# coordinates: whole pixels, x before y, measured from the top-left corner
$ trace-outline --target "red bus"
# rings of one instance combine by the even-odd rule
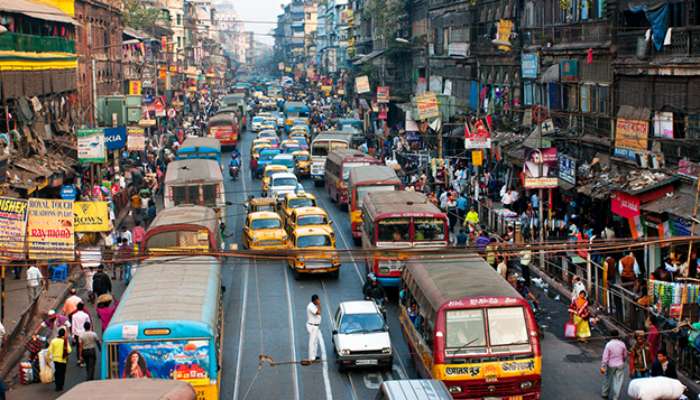
[[[356,167],[351,169],[348,184],[348,206],[353,238],[356,244],[360,244],[362,215],[361,208],[363,199],[366,194],[371,192],[390,191],[395,191],[401,189],[402,184],[394,169],[383,165],[369,165]]]
[[[221,239],[218,224],[219,219],[216,212],[212,208],[196,205],[180,205],[160,210],[147,230],[143,241],[142,250],[143,254],[151,254],[170,251],[194,251],[217,252],[221,250]]]
[[[405,293],[401,300],[399,320],[417,369],[421,376],[443,381],[455,399],[481,399],[486,398],[534,400],[540,399],[542,362],[538,327],[528,302],[505,280],[478,255],[470,254],[458,259],[442,260],[426,258],[409,261],[402,274],[401,283]]]
[[[222,147],[227,146],[234,146],[238,143],[239,129],[239,125],[236,117],[229,113],[223,113],[212,116],[207,123],[208,136],[215,138],[219,141]]]
[[[368,250],[365,257],[367,272],[373,272],[383,287],[398,287],[402,270],[408,257],[400,251],[417,248],[424,249],[436,249],[447,248],[449,241],[448,217],[439,208],[432,204],[424,194],[415,192],[396,191],[394,192],[379,192],[367,193],[363,199],[362,212],[361,241],[363,250]],[[390,252],[394,248],[398,252]]]
[[[373,157],[367,155],[356,149],[337,149],[328,154],[325,165],[325,183],[326,189],[331,199],[341,205],[348,205],[348,183],[351,169],[358,166],[377,165],[384,165],[381,161]]]

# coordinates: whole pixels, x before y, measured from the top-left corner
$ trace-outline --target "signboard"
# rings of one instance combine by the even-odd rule
[[[139,80],[130,80],[129,83],[129,95],[141,95],[142,93],[142,82]]]
[[[521,68],[522,78],[529,79],[536,79],[539,71],[539,58],[537,53],[523,53],[521,56]]]
[[[333,88],[331,85],[323,85],[322,84],[321,89],[326,95],[326,96],[330,95],[331,92]]]
[[[578,60],[572,59],[568,60],[561,61],[560,66],[560,74],[561,81],[578,81]]]
[[[471,151],[471,155],[472,165],[476,167],[484,165],[483,164],[483,151],[479,149],[480,150],[473,150]]]
[[[659,137],[673,139],[673,112],[656,112],[654,116],[654,136]]]
[[[79,163],[101,163],[105,162],[106,156],[105,138],[103,128],[97,128],[93,129],[77,129],[77,150]]]
[[[568,183],[572,185],[576,185],[576,172],[577,168],[575,159],[567,155],[563,154],[559,154],[559,178],[563,181]]]
[[[491,146],[491,136],[487,126],[481,119],[478,119],[473,128],[470,128],[469,123],[465,124],[465,149],[489,149]]]
[[[129,127],[127,130],[128,134],[127,143],[127,151],[145,151],[145,136],[143,128],[135,127]]]
[[[448,44],[448,56],[457,57],[466,57],[469,53],[469,43],[465,42],[452,42]]]
[[[158,117],[164,117],[166,116],[166,112],[165,105],[162,99],[163,98],[158,97],[154,99],[153,105],[155,112],[155,116]]]
[[[433,92],[427,92],[417,96],[415,98],[417,114],[417,119],[422,120],[440,117],[440,113],[439,108],[437,97]]]
[[[77,190],[75,186],[73,185],[64,185],[61,187],[60,194],[61,198],[65,200],[75,200],[77,197]]]
[[[510,39],[513,27],[513,21],[509,20],[501,19],[497,24],[496,22],[497,28],[496,39],[493,40],[492,43],[497,46],[498,50],[508,52],[511,50],[512,46]]]
[[[4,197],[0,197],[0,245],[2,249],[0,258],[9,259],[24,259],[24,248],[27,218],[27,200]]]
[[[73,201],[67,200],[30,198],[28,202],[28,210],[26,240],[30,259],[51,259],[74,260],[74,228]]]
[[[613,191],[611,194],[611,211],[615,214],[625,218],[631,218],[640,215],[640,200],[635,196],[618,191]]]
[[[543,148],[541,149],[530,149],[526,154],[523,170],[524,178],[524,187],[528,189],[553,188],[558,187],[558,160],[556,148]]]
[[[355,85],[356,93],[359,94],[369,93],[371,91],[369,81],[367,76],[365,75],[361,75],[363,76],[358,76],[355,80]]]
[[[636,160],[636,153],[646,152],[648,148],[648,136],[649,122],[641,120],[634,120],[622,118],[618,118],[616,122],[615,137],[615,155],[621,157],[633,160]]]
[[[387,86],[378,86],[377,89],[377,102],[380,103],[389,103],[390,101],[390,88]]]
[[[203,385],[209,385],[209,372],[212,355],[208,340],[189,340],[167,341],[158,340],[154,341],[118,343],[117,360],[119,376],[123,378],[140,378],[149,377],[155,379],[172,379],[186,381],[194,386]]]
[[[126,144],[127,136],[126,127],[122,127],[110,128],[104,128],[104,137],[106,149],[110,151],[122,149]]]
[[[108,202],[100,201],[76,201],[73,205],[75,232],[107,232],[111,230],[109,215],[109,207]]]
[[[430,92],[441,93],[442,93],[443,83],[443,77],[441,76],[435,75],[431,75],[429,79],[429,85],[428,89]]]

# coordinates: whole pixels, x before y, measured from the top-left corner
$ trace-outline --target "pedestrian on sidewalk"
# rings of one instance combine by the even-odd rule
[[[40,270],[34,265],[31,265],[27,270],[26,280],[27,282],[27,289],[28,303],[31,305],[34,301],[40,294],[43,286],[44,285],[43,276]]]
[[[587,292],[581,291],[576,299],[573,300],[568,310],[571,316],[571,319],[576,327],[576,336],[579,341],[584,342],[591,336],[590,326],[589,322],[590,314],[588,308]]]
[[[528,243],[525,248],[519,253],[521,273],[524,280],[525,286],[529,287],[531,283],[530,266],[532,259],[532,254],[531,247]]]
[[[654,317],[650,314],[645,320],[644,326],[647,332],[647,340],[652,355],[654,358],[658,354],[660,347],[660,334],[658,329],[655,325]]]
[[[5,343],[6,331],[1,321],[0,322],[0,353],[5,347]]]
[[[78,345],[80,335],[86,331],[84,327],[86,323],[90,323],[91,319],[88,313],[84,311],[84,303],[79,303],[77,311],[73,314],[72,321],[71,330],[73,337],[73,344]],[[77,354],[78,361],[78,365],[82,365],[84,363],[79,350]]]
[[[656,354],[656,359],[652,365],[651,370],[651,377],[664,376],[669,378],[678,379],[676,368],[674,361],[669,358],[665,350],[661,349]]]
[[[635,331],[634,338],[635,336],[635,342],[630,352],[629,357],[630,369],[629,374],[632,379],[649,377],[650,375],[653,358],[649,345],[645,337],[645,332],[640,330],[641,331]]]
[[[48,328],[50,332],[49,331],[48,337],[53,336],[61,327],[68,329],[70,326],[69,318],[62,314],[58,313],[52,309],[45,314],[44,319],[39,329],[44,328]]]
[[[112,292],[112,286],[111,281],[108,275],[104,271],[104,264],[99,264],[97,271],[93,276],[93,291],[96,298],[104,294]]]
[[[62,310],[63,314],[71,320],[72,316],[77,309],[78,304],[83,302],[82,298],[77,295],[77,291],[75,288],[71,288],[69,292],[70,296],[65,300],[64,305]]]
[[[80,359],[82,359],[85,364],[86,370],[86,381],[94,380],[95,372],[95,367],[97,359],[97,351],[101,349],[101,343],[96,333],[91,328],[90,322],[84,322],[84,332],[79,335],[79,347]]]
[[[55,391],[59,392],[63,390],[66,373],[66,366],[69,354],[71,353],[72,349],[68,341],[66,330],[62,327],[58,332],[58,336],[52,340],[49,346],[49,351],[50,357],[54,364],[55,372],[54,380],[55,384]]]
[[[603,352],[602,361],[600,372],[604,377],[601,395],[603,399],[612,400],[618,400],[620,397],[620,393],[624,379],[625,362],[627,357],[627,349],[625,343],[619,339],[619,332],[614,328],[610,333],[611,338],[606,345]]]
[[[317,355],[317,351],[320,344],[320,335],[321,313],[321,304],[318,295],[315,294],[311,296],[311,300],[306,309],[307,313],[307,318],[306,327],[309,334],[308,350],[309,352],[308,360],[311,361],[320,360],[320,356]]]

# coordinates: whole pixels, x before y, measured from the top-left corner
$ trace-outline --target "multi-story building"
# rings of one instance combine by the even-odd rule
[[[167,10],[168,22],[167,26],[172,30],[172,34],[169,39],[172,49],[174,53],[173,58],[176,62],[184,62],[186,35],[185,37],[184,8],[184,0],[163,0],[163,7]]]

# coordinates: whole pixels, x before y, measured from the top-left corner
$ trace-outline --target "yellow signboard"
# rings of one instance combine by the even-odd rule
[[[437,97],[434,93],[430,92],[426,92],[426,93],[416,96],[415,100],[417,112],[416,120],[423,120],[440,117],[440,112]]]
[[[129,95],[141,95],[142,93],[142,82],[139,80],[130,80],[129,83]]]
[[[27,200],[4,197],[0,197],[0,246],[2,255],[0,258],[19,259],[24,259],[24,246],[27,217]]]
[[[29,259],[49,259],[74,260],[74,227],[73,200],[44,199],[30,198],[28,202],[27,240]]]
[[[109,207],[108,202],[98,201],[80,201],[74,203],[73,207],[75,228],[75,232],[106,232],[111,230],[109,215]]]

